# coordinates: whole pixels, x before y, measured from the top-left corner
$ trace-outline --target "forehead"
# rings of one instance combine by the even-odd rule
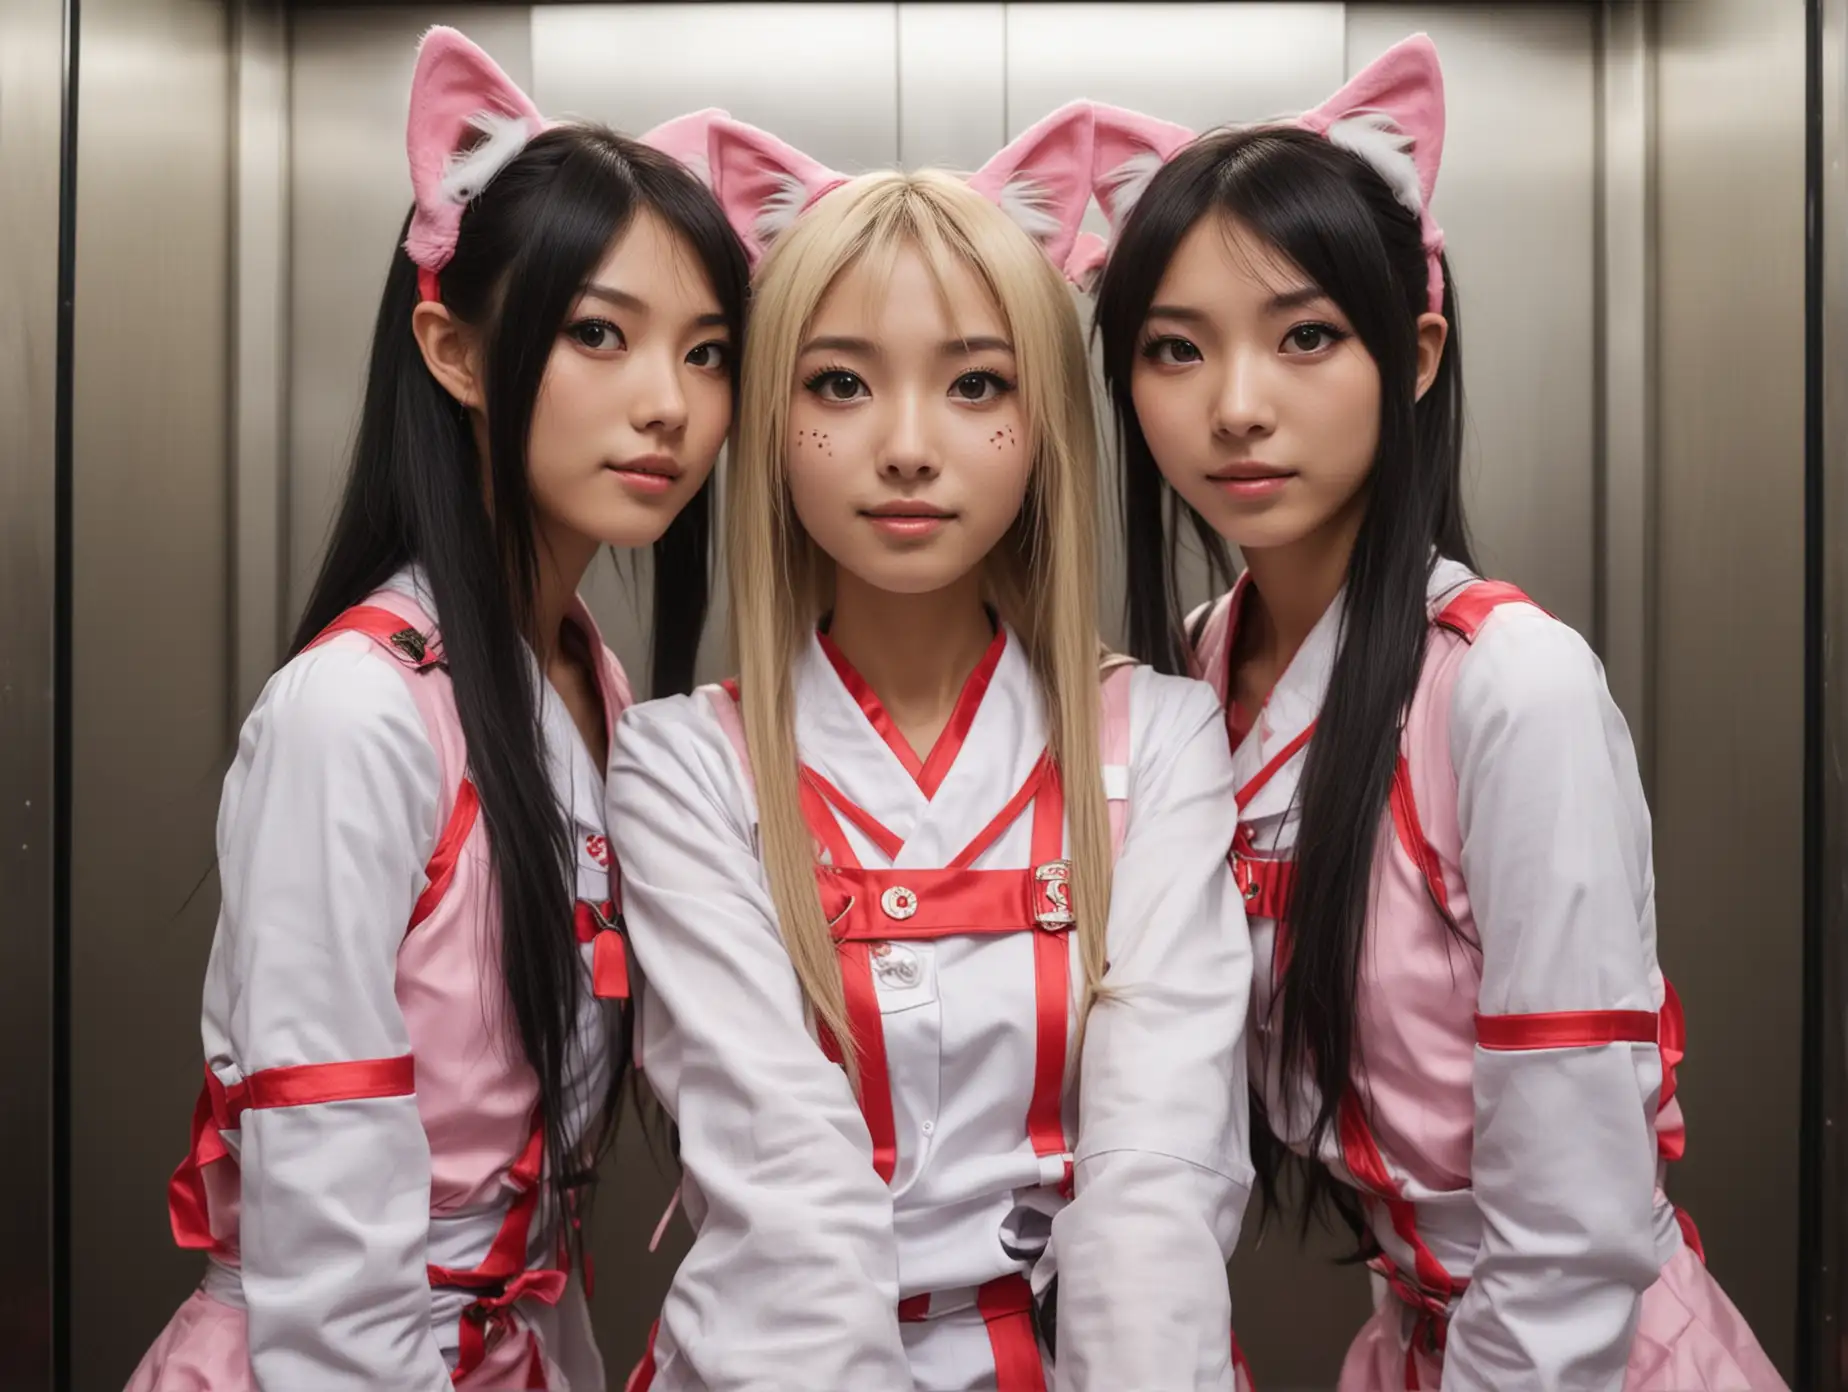
[[[691,308],[698,314],[717,310],[717,300],[704,266],[688,240],[652,209],[639,207],[626,227],[610,246],[588,280],[605,287],[620,290],[656,308]]]
[[[1277,247],[1241,220],[1224,213],[1211,213],[1199,219],[1178,243],[1154,299],[1161,304],[1185,303],[1197,307],[1239,307],[1265,304],[1276,295],[1312,284],[1311,279]]]
[[[932,258],[909,239],[870,249],[838,275],[817,306],[810,331],[817,335],[848,335],[890,341],[918,338],[934,344],[947,339],[1007,335],[1001,309],[975,270],[960,257],[946,252]]]

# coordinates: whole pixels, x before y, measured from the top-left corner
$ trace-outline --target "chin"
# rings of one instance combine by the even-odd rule
[[[972,566],[960,563],[960,559],[919,553],[908,556],[896,556],[888,552],[881,555],[856,557],[846,560],[837,559],[837,564],[851,572],[866,585],[889,594],[906,595],[932,594],[953,585],[967,575]]]
[[[656,509],[624,509],[617,513],[605,511],[596,516],[582,519],[575,529],[596,540],[598,544],[623,549],[647,548],[658,541],[679,511],[675,508]]]

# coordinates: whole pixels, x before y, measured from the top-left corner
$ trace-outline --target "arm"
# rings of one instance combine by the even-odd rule
[[[1205,685],[1137,672],[1131,699],[1148,711],[1134,726],[1131,816],[1110,904],[1108,995],[1090,1011],[1083,1054],[1074,1200],[1053,1221],[1059,1277],[1057,1379],[1059,1392],[1191,1392],[1232,1388],[1230,1305],[1225,1265],[1236,1243],[1250,1185],[1244,1035],[1252,965],[1245,915],[1226,860],[1237,816],[1231,765],[1218,705]]]
[[[1484,1236],[1475,1271],[1449,1330],[1444,1389],[1621,1389],[1642,1294],[1660,1273],[1652,1216],[1657,1164],[1654,1123],[1661,1064],[1654,1040],[1653,903],[1649,821],[1626,729],[1609,696],[1596,660],[1577,633],[1534,610],[1504,609],[1488,622],[1458,671],[1449,739],[1458,785],[1463,867],[1483,953],[1472,1182]],[[1627,1012],[1575,1022],[1586,1032],[1577,1047],[1535,1047],[1522,1017],[1555,1012]],[[1623,1041],[1624,1024],[1651,1042]]]
[[[620,723],[612,765],[609,826],[622,873],[630,940],[647,983],[643,1020],[647,1077],[676,1123],[696,1238],[670,1289],[662,1314],[655,1386],[665,1392],[783,1388],[908,1389],[913,1385],[897,1322],[898,1281],[891,1195],[874,1170],[870,1136],[843,1072],[828,1060],[809,1031],[796,977],[782,945],[766,880],[753,848],[753,823],[733,756],[715,719],[699,697],[637,706]]]
[[[407,1072],[409,1041],[395,996],[396,958],[434,838],[441,782],[435,755],[403,679],[356,640],[346,638],[298,659],[275,677],[245,727],[221,808],[218,839],[225,898],[208,977],[205,1033],[208,1056],[222,1081],[251,1083],[253,1104],[240,1120],[240,1250],[252,1369],[257,1386],[274,1392],[449,1388],[449,1372],[431,1331],[426,1255],[431,1158]],[[262,1089],[282,1080],[308,1085],[317,1101],[292,1105]]]

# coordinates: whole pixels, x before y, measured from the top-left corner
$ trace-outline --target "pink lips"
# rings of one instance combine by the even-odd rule
[[[665,455],[650,455],[620,463],[605,466],[632,492],[655,495],[669,491],[681,476],[682,470],[676,461]]]
[[[1275,495],[1296,476],[1294,472],[1255,462],[1248,461],[1223,467],[1208,476],[1210,481],[1232,497],[1243,500],[1257,500]]]
[[[862,514],[877,528],[892,537],[906,539],[919,539],[930,536],[939,530],[951,519],[952,515],[929,505],[908,503],[893,503],[866,510]]]

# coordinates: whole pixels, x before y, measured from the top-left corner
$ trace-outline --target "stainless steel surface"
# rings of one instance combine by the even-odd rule
[[[1794,1320],[1798,1130],[1802,711],[1805,136],[1805,8],[1746,0],[1703,0],[1656,7],[1657,358],[1656,629],[1653,638],[1657,906],[1661,961],[1683,997],[1690,1039],[1681,1092],[1688,1120],[1688,1154],[1671,1179],[1671,1191],[1700,1224],[1710,1266],[1788,1376]]]
[[[1819,1107],[1808,1136],[1818,1208],[1808,1247],[1814,1266],[1809,1312],[1813,1322],[1806,1350],[1815,1392],[1838,1392],[1848,1384],[1848,1156],[1841,1136],[1848,1105],[1848,918],[1848,234],[1848,0],[1821,0],[1820,70],[1821,390],[1821,449],[1809,466],[1820,473],[1822,512],[1812,523],[1812,545],[1819,535],[1822,552],[1809,560],[1821,569],[1820,635],[1818,744],[1810,751],[1821,796],[1816,841],[1811,932],[1820,932],[1808,964],[1820,977],[1809,983],[1810,1001],[1818,1008],[1811,1045]]]
[[[252,706],[286,646],[284,607],[288,547],[283,503],[286,411],[288,153],[289,149],[287,23],[282,0],[237,0],[232,9],[235,54],[233,284],[233,360],[232,520],[234,709],[239,717]]]
[[[1600,509],[1596,565],[1596,640],[1612,693],[1631,730],[1646,787],[1651,786],[1653,766],[1650,711],[1654,688],[1649,652],[1655,574],[1653,512],[1655,427],[1653,337],[1655,303],[1651,243],[1654,213],[1651,150],[1654,97],[1654,65],[1645,0],[1612,0],[1602,8],[1599,51],[1599,208],[1595,286],[1600,374],[1597,417]]]
[[[283,629],[291,630],[315,578],[348,464],[358,415],[372,327],[390,258],[412,199],[403,143],[409,88],[419,36],[434,23],[458,24],[490,53],[514,81],[531,89],[530,17],[525,6],[432,6],[295,8],[289,19],[288,365],[286,506],[288,553]]]
[[[906,169],[930,166],[966,171],[976,171],[1006,140],[1006,6],[998,3],[907,3],[897,6],[899,124],[895,160]]]
[[[165,1177],[183,1151],[202,1066],[197,1006],[215,902],[213,828],[218,786],[231,743],[227,460],[231,242],[231,37],[225,7],[214,0],[87,0],[81,5],[73,428],[74,486],[72,909],[72,1387],[118,1388],[200,1271],[200,1257],[174,1249],[165,1212]]]
[[[1596,146],[1595,11],[1582,5],[1467,6],[1412,4],[1351,6],[1348,12],[1348,68],[1351,73],[1411,31],[1429,31],[1444,61],[1447,115],[1443,163],[1434,200],[1459,294],[1468,418],[1464,462],[1467,506],[1481,566],[1524,587],[1543,605],[1588,636],[1594,632],[1594,373],[1596,330],[1593,306]]]
[[[0,1241],[10,1255],[0,1282],[0,1302],[16,1314],[7,1366],[7,1384],[29,1392],[52,1387],[53,1183],[52,1133],[54,876],[53,655],[60,180],[65,24],[62,0],[0,0],[0,217],[0,906],[0,1057],[7,1059],[8,1083],[0,1097],[0,1133],[15,1139],[0,1166]]]

